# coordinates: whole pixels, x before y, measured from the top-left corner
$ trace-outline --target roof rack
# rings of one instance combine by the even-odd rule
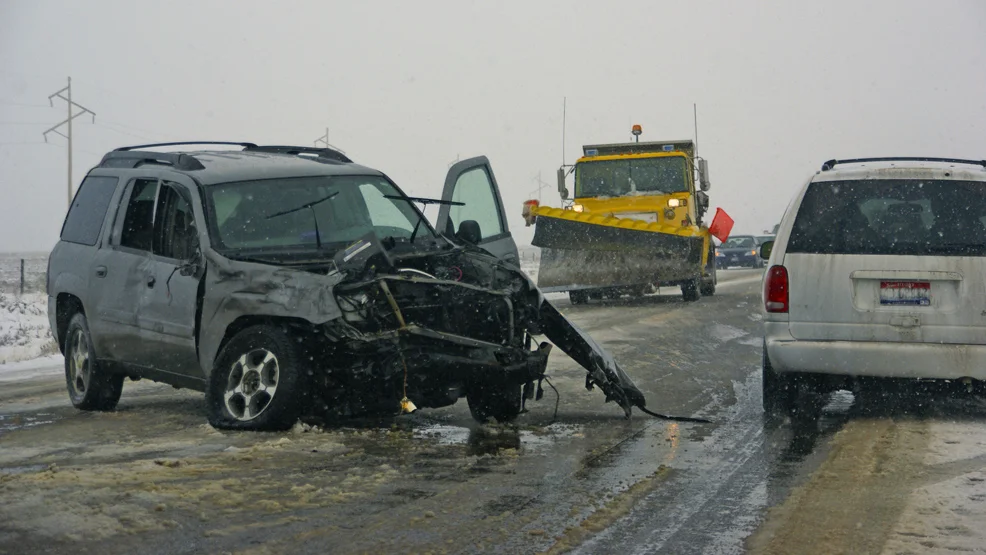
[[[148,148],[163,147],[191,145],[215,145],[240,146],[245,149],[250,148],[257,147],[255,143],[245,142],[208,141],[180,141],[178,142],[173,142],[157,143],[129,146],[117,148],[115,151],[128,151],[139,150]]]
[[[343,152],[335,149],[327,148],[296,146],[274,145],[267,145],[259,146],[254,144],[244,148],[244,151],[251,152],[259,152],[276,153],[298,155],[309,154],[345,163],[352,163],[352,160],[346,156]]]
[[[200,161],[187,154],[181,153],[162,153],[150,151],[133,151],[117,149],[105,154],[98,167],[127,168],[134,168],[144,165],[164,165],[187,171],[200,170],[205,168]]]
[[[973,160],[949,158],[921,157],[879,157],[875,158],[867,158],[838,160],[834,159],[824,162],[820,171],[829,171],[839,164],[875,162],[908,161],[953,163],[974,165],[978,165],[986,168],[986,160]]]
[[[344,153],[336,149],[298,146],[270,145],[262,146],[249,142],[204,141],[182,141],[176,142],[155,143],[120,147],[106,154],[100,162],[99,167],[134,168],[144,165],[164,165],[187,171],[201,170],[206,168],[198,159],[188,153],[150,151],[145,149],[154,148],[193,145],[218,145],[243,147],[243,152],[275,153],[297,155],[315,155],[321,158],[344,163],[353,163]]]

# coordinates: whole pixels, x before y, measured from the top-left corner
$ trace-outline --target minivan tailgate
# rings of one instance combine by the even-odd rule
[[[961,344],[986,344],[986,289],[983,278],[986,268],[983,257],[953,257],[946,259],[922,256],[830,255],[793,254],[784,257],[790,276],[790,331],[796,339]]]

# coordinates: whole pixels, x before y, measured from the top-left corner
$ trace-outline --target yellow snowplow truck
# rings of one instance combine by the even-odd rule
[[[541,206],[535,200],[525,203],[524,213],[527,224],[536,226],[532,244],[541,248],[538,286],[545,292],[568,292],[573,305],[583,303],[590,299],[650,293],[655,287],[679,285],[687,302],[714,294],[716,286],[714,248],[708,228],[702,220],[709,206],[707,163],[696,156],[694,143],[689,140],[588,145],[583,147],[584,155],[572,166],[562,166],[558,171],[558,188],[562,201],[561,209]],[[574,173],[574,197],[570,199],[565,178]],[[634,134],[639,136],[639,127],[634,126]]]

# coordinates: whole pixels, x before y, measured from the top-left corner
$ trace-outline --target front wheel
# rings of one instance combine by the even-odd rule
[[[467,393],[467,400],[471,414],[476,421],[483,423],[492,418],[501,423],[511,422],[520,414],[522,406],[522,386],[518,384],[506,383],[500,383],[493,381],[482,381],[470,387]]]
[[[122,374],[109,373],[97,360],[86,318],[81,312],[72,317],[66,332],[64,352],[66,381],[71,402],[77,409],[92,411],[110,411],[116,407],[121,396],[124,378]]]
[[[245,329],[234,336],[223,349],[210,376],[207,388],[208,416],[211,426],[221,429],[272,431],[286,430],[291,427],[309,406],[311,393],[309,368],[300,353],[297,342],[288,336],[286,329],[265,325],[259,325]]]

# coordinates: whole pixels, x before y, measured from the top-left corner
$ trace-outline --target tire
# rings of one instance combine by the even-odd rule
[[[588,294],[583,291],[570,291],[569,296],[571,304],[575,305],[584,304],[588,301]]]
[[[709,257],[709,261],[707,269],[711,275],[702,278],[702,285],[700,290],[701,296],[712,296],[715,294],[717,285],[717,264],[714,257],[714,250],[710,250]]]
[[[694,278],[681,284],[682,295],[685,302],[693,302],[698,301],[701,297],[701,278]]]
[[[784,375],[776,373],[773,369],[768,356],[765,342],[764,341],[762,364],[762,401],[764,412],[772,416],[790,416],[795,410],[797,395],[796,389]]]
[[[257,325],[237,333],[223,348],[209,377],[206,394],[209,424],[218,429],[265,431],[289,430],[311,405],[311,371],[300,351],[297,340],[289,336],[286,329],[267,325]]]
[[[471,386],[466,396],[471,415],[477,422],[484,423],[491,418],[500,423],[507,423],[515,420],[522,410],[522,386],[518,384],[484,381]]]
[[[108,372],[104,365],[98,362],[85,315],[77,312],[71,319],[66,332],[64,350],[66,382],[71,402],[76,409],[91,411],[110,411],[115,409],[121,396],[125,375]]]

